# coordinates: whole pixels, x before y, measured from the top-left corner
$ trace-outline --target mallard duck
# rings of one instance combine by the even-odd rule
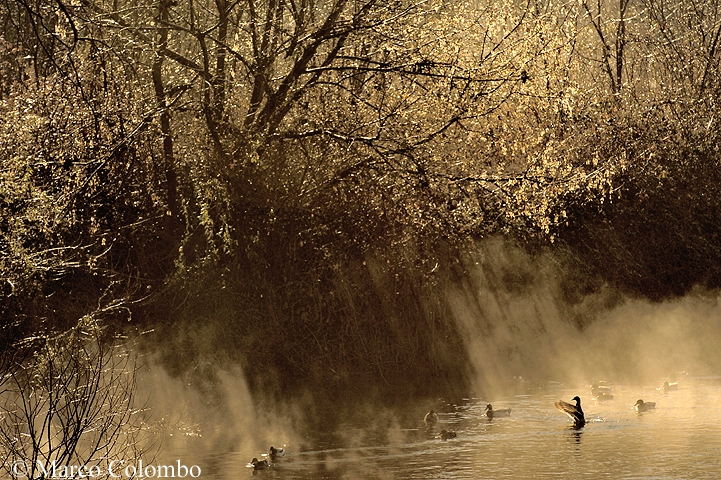
[[[639,399],[634,405],[634,409],[638,412],[644,412],[653,409],[655,409],[657,403],[653,402],[645,402],[641,399]]]
[[[456,438],[457,436],[456,432],[452,431],[448,431],[444,429],[440,432],[439,436],[442,440],[446,440],[452,438]]]
[[[663,385],[662,390],[665,392],[671,391],[678,390],[679,386],[677,382],[669,383],[667,380]]]
[[[278,457],[283,457],[285,453],[283,448],[276,449],[274,446],[271,446],[269,450],[269,459],[274,460]]]
[[[592,384],[588,387],[590,387],[592,395],[597,397],[606,394],[611,396],[612,387],[605,385],[605,382],[601,382],[599,383]]]
[[[510,416],[511,412],[511,408],[501,409],[494,410],[491,404],[487,404],[486,409],[484,413],[486,417],[490,419],[498,417],[505,417]]]
[[[268,460],[258,460],[258,459],[254,457],[251,462],[246,465],[247,467],[252,468],[256,470],[259,470],[264,469],[269,467],[269,463]]]
[[[576,396],[571,399],[577,403],[574,405],[570,404],[561,400],[555,403],[555,406],[561,411],[567,414],[574,422],[574,428],[582,428],[585,424],[585,417],[581,407],[581,402],[580,397]]]
[[[597,401],[604,401],[611,400],[615,397],[612,395],[613,394],[600,392],[595,395],[594,399]]]
[[[432,424],[438,422],[439,419],[437,414],[432,409],[428,412],[427,412],[424,418],[424,422],[428,424]]]

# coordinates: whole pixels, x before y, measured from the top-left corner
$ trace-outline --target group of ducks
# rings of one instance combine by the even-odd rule
[[[259,460],[259,459],[255,457],[245,466],[256,470],[260,470],[268,468],[271,465],[268,459]],[[283,448],[276,449],[276,448],[270,445],[269,453],[262,455],[268,457],[271,461],[275,461],[279,457],[284,456],[285,452]]]
[[[487,404],[484,414],[489,420],[494,418],[511,416],[511,408],[499,409],[494,409],[491,404]],[[437,413],[432,409],[424,415],[424,422],[428,425],[432,425],[438,422],[439,420]],[[441,440],[446,440],[457,437],[457,432],[442,429],[438,436]]]
[[[568,415],[573,421],[573,428],[580,428],[584,426],[586,422],[584,414],[581,405],[581,400],[579,396],[576,396],[571,399],[575,404],[568,403],[561,400],[555,403],[556,408]],[[609,400],[613,399],[610,387],[602,383],[591,385],[591,392],[595,400]],[[494,418],[511,416],[511,408],[501,409],[494,409],[491,404],[487,404],[484,414],[489,420]],[[636,412],[640,413],[655,409],[657,403],[653,402],[644,402],[641,398],[632,406]],[[437,413],[431,410],[424,416],[424,421],[428,426],[437,423],[439,419]],[[450,431],[443,429],[438,436],[443,440],[457,437],[456,432]],[[678,384],[674,383],[664,382],[664,385],[659,390],[666,392],[678,389]]]
[[[560,400],[554,404],[559,410],[567,414],[574,421],[573,428],[582,428],[586,423],[584,414],[581,405],[580,397],[576,396],[570,400],[575,401],[575,405]],[[634,405],[634,409],[639,413],[649,411],[647,410],[655,409],[657,403],[653,402],[645,402],[640,398]]]
[[[582,428],[586,422],[584,413],[581,406],[581,400],[578,395],[570,399],[576,403],[571,404],[561,400],[555,403],[555,407],[573,419],[573,428]],[[591,392],[596,400],[609,400],[613,398],[611,387],[601,384],[592,384]],[[512,408],[494,409],[492,404],[487,404],[484,414],[489,420],[494,418],[510,416]],[[645,402],[641,398],[632,406],[639,414],[656,408],[656,402]],[[260,460],[254,457],[246,466],[257,470],[268,468],[270,464],[268,459]],[[268,453],[263,455],[274,461],[285,454],[284,449],[271,446]],[[424,422],[428,425],[436,424],[439,420],[437,413],[432,409],[424,415]],[[437,438],[446,440],[457,437],[457,433],[450,430],[442,429]],[[664,382],[664,386],[659,389],[665,392],[679,389],[677,383]]]
[[[570,400],[575,401],[575,405],[560,400],[554,404],[559,410],[567,414],[573,421],[573,428],[577,429],[583,427],[586,423],[584,414],[581,405],[581,401],[579,396],[575,396]],[[610,387],[596,384],[591,386],[592,392],[595,396],[596,400],[607,400],[613,398]],[[655,409],[657,403],[653,402],[645,402],[641,399],[638,399],[633,407],[636,412],[640,413]],[[678,389],[678,383],[670,383],[666,381],[663,386],[659,389],[665,392],[676,390]]]

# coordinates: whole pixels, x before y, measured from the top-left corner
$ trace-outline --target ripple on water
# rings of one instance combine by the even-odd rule
[[[494,406],[513,409],[510,417],[489,420],[482,415],[487,401],[469,398],[456,405],[449,405],[438,424],[428,429],[416,424],[397,426],[393,434],[363,427],[355,427],[349,434],[321,436],[314,446],[299,449],[287,448],[289,453],[266,470],[253,472],[238,468],[258,453],[251,452],[224,453],[208,452],[198,457],[198,442],[193,451],[164,452],[167,458],[182,458],[195,452],[205,479],[227,480],[254,473],[259,477],[305,480],[312,479],[408,479],[595,478],[632,479],[716,479],[721,468],[721,384],[718,377],[709,377],[697,382],[686,382],[676,391],[664,393],[650,387],[615,385],[613,400],[594,403],[582,395],[584,409],[590,422],[580,430],[570,429],[568,418],[554,408],[554,400],[571,398],[576,391],[559,386],[551,392],[541,391],[527,395],[494,399]],[[631,408],[638,398],[658,403],[656,410],[638,414]],[[444,441],[436,436],[443,428],[457,431],[458,437]]]

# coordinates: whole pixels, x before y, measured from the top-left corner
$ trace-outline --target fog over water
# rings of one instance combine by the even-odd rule
[[[588,379],[603,378],[640,382],[666,377],[677,371],[705,372],[718,370],[720,362],[717,345],[721,339],[721,311],[718,292],[699,291],[682,298],[657,303],[623,297],[606,286],[572,304],[563,301],[559,283],[560,273],[549,258],[541,258],[531,262],[526,255],[505,247],[493,246],[467,261],[466,269],[472,288],[450,291],[447,295],[455,317],[465,334],[464,338],[477,376],[477,390],[482,391],[502,389],[509,378],[521,376],[533,379],[588,383]],[[582,330],[575,325],[579,319],[584,325]],[[488,262],[489,251],[494,260]]]
[[[556,266],[549,258],[531,261],[524,253],[496,244],[467,257],[463,267],[468,280],[463,287],[446,291],[447,301],[463,334],[475,385],[463,398],[420,398],[410,404],[387,409],[365,403],[362,392],[352,392],[358,400],[354,415],[340,428],[310,430],[304,419],[313,409],[311,391],[306,397],[276,401],[252,399],[240,366],[231,365],[216,374],[224,405],[210,408],[197,389],[167,375],[151,358],[140,380],[140,397],[148,398],[148,417],[163,445],[157,459],[189,458],[201,463],[209,478],[229,478],[252,472],[242,467],[253,457],[260,457],[272,444],[294,453],[284,458],[285,474],[274,468],[259,473],[284,478],[480,478],[477,471],[488,467],[489,457],[473,453],[481,449],[501,463],[510,450],[538,448],[538,435],[573,449],[587,443],[600,442],[593,451],[619,456],[619,449],[638,448],[630,445],[638,434],[654,436],[661,450],[664,442],[681,442],[682,446],[672,452],[658,478],[673,478],[674,455],[685,456],[701,448],[721,448],[708,439],[719,433],[702,420],[704,414],[716,419],[720,413],[714,406],[721,389],[716,375],[720,373],[721,309],[718,293],[696,292],[685,297],[657,303],[619,296],[606,286],[571,304],[562,302]],[[567,431],[568,419],[554,408],[553,401],[579,394],[591,419],[580,435]],[[421,419],[429,407],[440,412],[442,424],[459,431],[456,451],[436,438],[438,431],[425,429]],[[609,381],[617,398],[607,403],[594,403],[588,385],[599,380]],[[514,408],[508,422],[486,422],[482,414],[486,402]],[[444,476],[434,469],[448,455],[470,455],[461,470]],[[657,412],[640,419],[631,408],[637,398],[661,397]],[[553,476],[552,462],[542,471],[533,470],[551,457],[554,450],[529,459],[523,473]],[[681,390],[665,400],[656,389],[666,381],[679,381]],[[408,466],[405,470],[394,470],[384,476],[375,469],[399,461]],[[630,479],[636,475],[634,460],[620,460],[619,466]],[[576,466],[565,466],[558,476],[579,474]],[[683,428],[668,430],[667,423],[679,420]],[[685,406],[715,410],[688,413]],[[590,319],[581,330],[575,323],[578,318]],[[705,460],[697,468],[712,469],[715,464]],[[373,473],[355,476],[353,472],[362,467]],[[586,458],[586,462],[601,462],[596,468],[604,468],[600,459]],[[338,397],[348,399],[348,392],[338,392]],[[705,478],[700,472],[687,478]],[[694,437],[686,442],[678,435]],[[503,478],[503,473],[486,477]]]

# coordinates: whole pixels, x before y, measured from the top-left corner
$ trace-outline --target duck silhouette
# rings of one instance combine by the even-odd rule
[[[634,408],[638,413],[649,411],[647,410],[655,409],[657,403],[653,402],[645,402],[641,399],[640,399],[634,404]]]
[[[268,468],[269,464],[268,460],[258,460],[258,459],[254,457],[251,462],[246,465],[247,467],[252,468],[255,470],[259,470]]]
[[[283,457],[285,453],[283,448],[276,449],[274,446],[270,446],[269,453],[269,459],[274,460],[278,457]]]
[[[678,390],[679,386],[677,382],[670,383],[666,380],[663,385],[662,390],[665,392],[671,391]]]
[[[574,428],[582,428],[585,424],[585,417],[583,411],[581,407],[581,401],[580,397],[576,396],[571,399],[577,403],[575,405],[567,403],[561,400],[555,403],[556,408],[565,413],[573,420],[574,424]]]
[[[432,409],[428,412],[427,412],[424,418],[424,422],[427,424],[432,424],[438,422],[439,419],[437,414],[435,413],[433,409]]]
[[[452,438],[456,438],[457,436],[456,432],[452,431],[448,431],[444,429],[440,432],[439,436],[442,440],[446,440]]]
[[[598,382],[600,383],[595,383],[590,385],[591,392],[592,396],[596,397],[596,399],[605,400],[609,400],[613,398],[612,392],[612,388],[603,382]]]
[[[511,412],[511,408],[501,409],[494,410],[492,404],[487,404],[484,414],[490,419],[498,417],[505,417],[510,416]]]

